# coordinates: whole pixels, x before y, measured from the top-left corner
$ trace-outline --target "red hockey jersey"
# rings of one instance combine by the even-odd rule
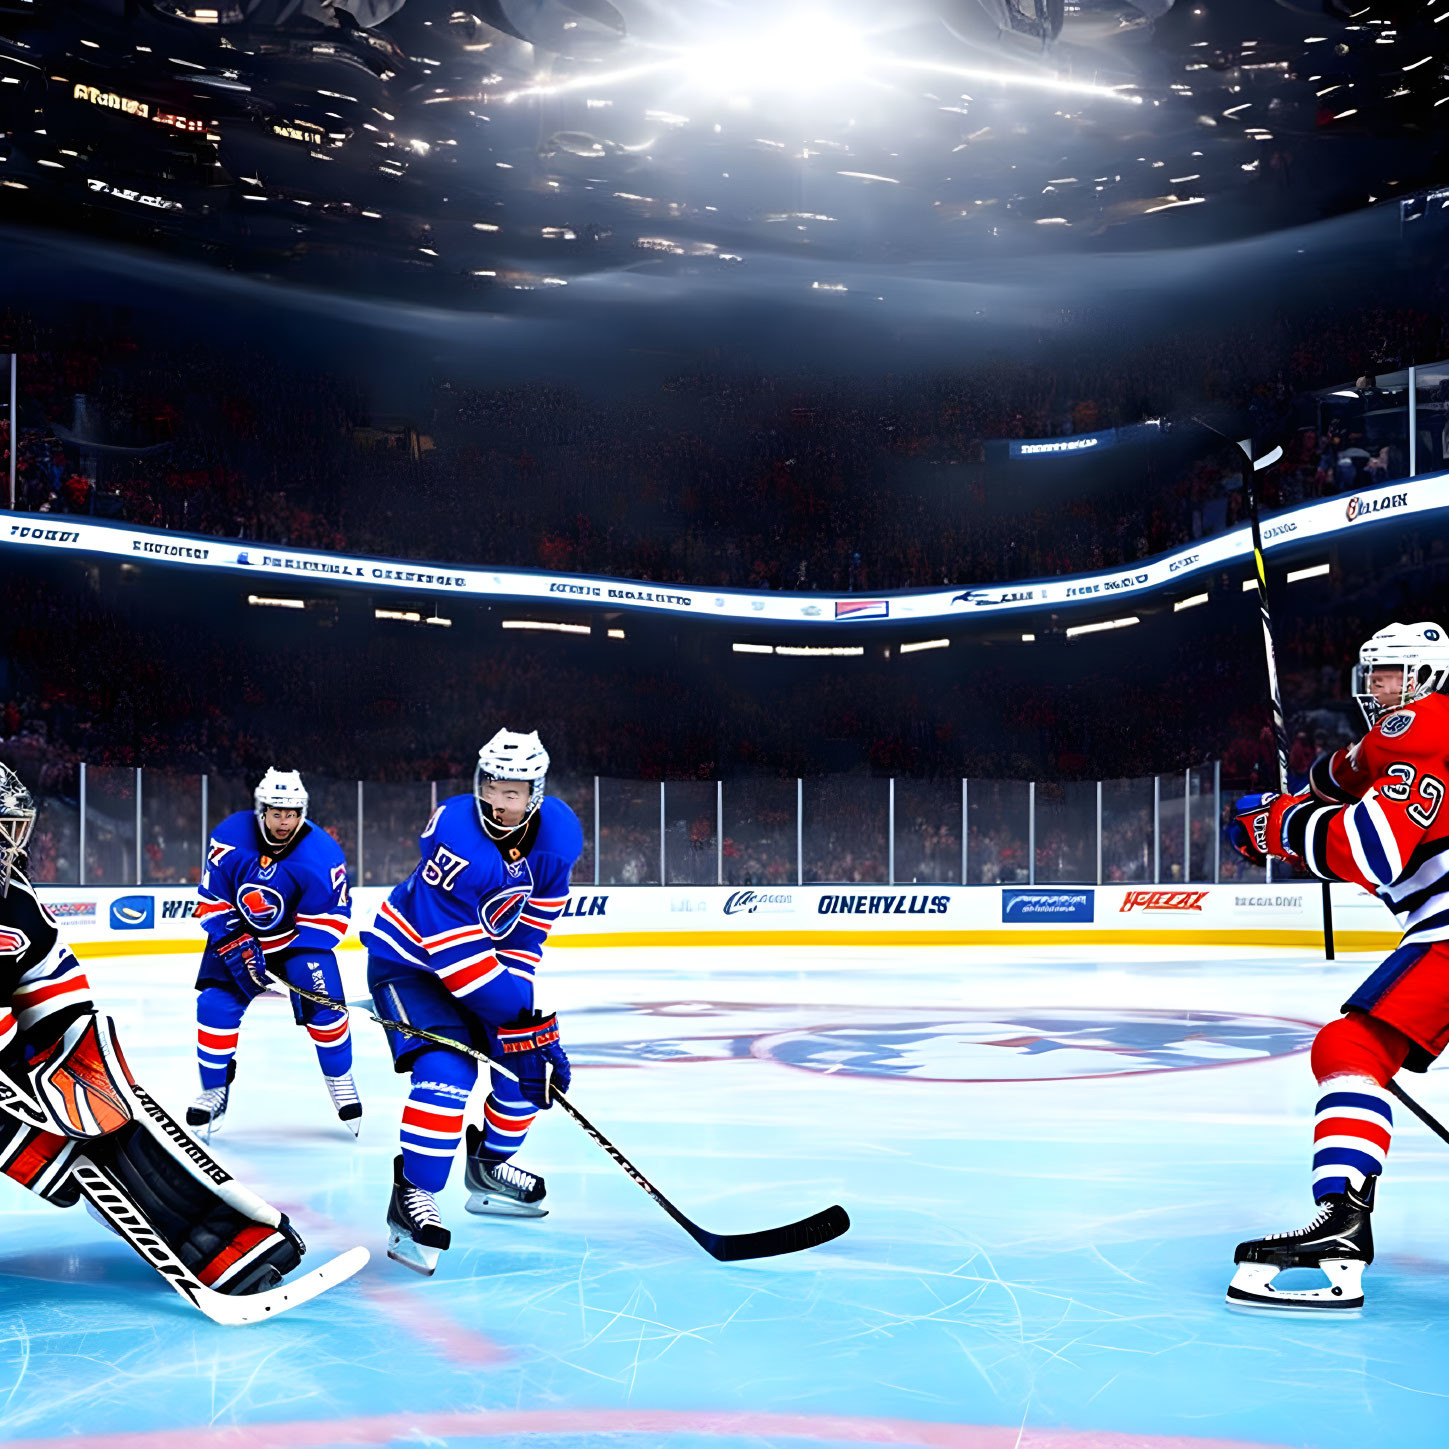
[[[1379,896],[1400,920],[1406,944],[1449,939],[1449,811],[1443,807],[1449,786],[1449,697],[1432,695],[1384,715],[1361,740],[1314,764],[1304,802],[1282,815],[1278,840],[1269,842],[1270,853],[1299,857],[1311,872],[1323,878],[1357,882]]]

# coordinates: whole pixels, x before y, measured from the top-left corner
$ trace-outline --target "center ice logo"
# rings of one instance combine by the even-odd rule
[[[260,929],[266,929],[276,924],[282,917],[285,911],[285,904],[279,892],[272,887],[249,881],[240,888],[237,898],[237,906],[250,924]]]
[[[1065,1080],[1226,1066],[1308,1051],[1317,1029],[1312,1023],[1247,1014],[1099,1008],[1034,1009],[840,1008],[827,1018],[817,1005],[697,1002],[605,1008],[594,1014],[627,1014],[628,1034],[571,1048],[571,1059],[591,1065],[628,1066],[756,1058],[819,1074],[959,1082]],[[665,1019],[656,1032],[644,1026],[640,1019]],[[681,1032],[679,1018],[693,1019]]]

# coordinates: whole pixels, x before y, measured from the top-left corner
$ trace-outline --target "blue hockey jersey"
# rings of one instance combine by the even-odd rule
[[[546,795],[539,806],[539,831],[527,855],[509,862],[483,829],[472,793],[453,796],[440,804],[419,838],[421,861],[407,880],[394,888],[361,938],[371,953],[434,973],[455,997],[465,998],[506,972],[532,978],[549,931],[567,904],[570,874],[583,849],[582,831],[576,816],[565,802]]]
[[[251,811],[243,810],[227,816],[209,839],[195,914],[212,940],[220,938],[240,917],[267,955],[298,949],[334,949],[347,933],[351,907],[348,874],[342,848],[329,834],[307,820],[301,823],[301,838],[278,859],[269,851]]]

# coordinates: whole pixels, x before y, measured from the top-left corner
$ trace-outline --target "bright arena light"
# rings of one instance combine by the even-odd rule
[[[756,94],[815,96],[828,89],[855,87],[866,79],[874,58],[864,35],[842,27],[838,20],[824,13],[807,12],[784,18],[778,24],[749,35],[734,29],[678,53],[678,69],[690,90],[718,96],[747,97]]]

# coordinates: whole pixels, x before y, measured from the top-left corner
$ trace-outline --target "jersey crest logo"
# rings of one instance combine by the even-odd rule
[[[501,940],[510,934],[517,924],[527,904],[532,888],[532,881],[525,883],[507,885],[482,902],[479,909],[480,922],[494,940]]]
[[[249,923],[263,931],[279,922],[285,913],[285,904],[279,892],[271,887],[249,882],[242,886],[238,892],[236,904]]]
[[[226,844],[213,840],[209,844],[207,859],[210,866],[218,865],[224,857],[235,849],[234,845]]]
[[[274,876],[277,866],[275,862],[271,861],[269,857],[264,856],[260,858],[260,868],[258,873],[261,879],[265,880],[269,880]]]
[[[18,955],[24,952],[32,944],[27,934],[17,928],[11,927],[2,927],[0,931],[0,955],[13,954]]]
[[[1414,720],[1414,716],[1405,710],[1392,715],[1381,724],[1380,731],[1383,736],[1389,738],[1395,738],[1404,734],[1408,731]]]

